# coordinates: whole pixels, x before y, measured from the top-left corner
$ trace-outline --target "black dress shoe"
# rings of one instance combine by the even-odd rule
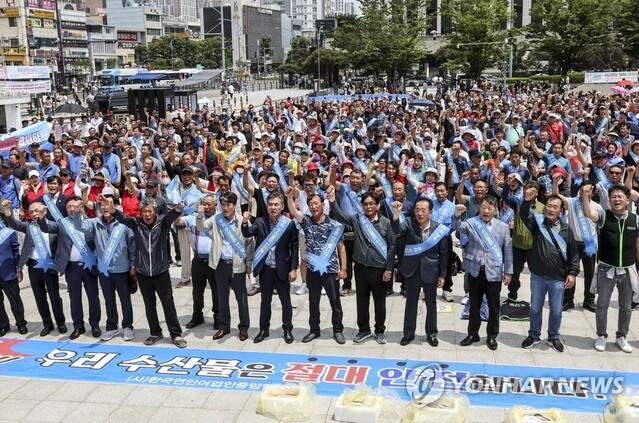
[[[82,329],[74,329],[74,330],[69,337],[70,340],[73,340],[78,338],[78,337],[86,332],[85,328],[80,328]]]
[[[0,337],[2,337],[6,335],[10,330],[10,326],[8,326],[6,327],[0,328]]]
[[[285,341],[285,343],[290,344],[294,341],[294,338],[291,331],[287,330],[284,330],[284,334],[283,337]]]
[[[92,327],[92,336],[95,338],[99,338],[102,334],[102,332],[100,328],[98,327]]]
[[[414,340],[414,336],[410,336],[412,337],[404,337],[400,340],[400,344],[401,346],[405,346],[409,344]]]
[[[463,346],[468,346],[472,344],[480,341],[480,337],[478,336],[473,336],[469,335],[461,341],[460,345]]]
[[[270,336],[270,334],[268,330],[260,330],[258,334],[254,339],[254,343],[259,343],[263,341],[266,338]]]
[[[27,329],[26,325],[24,326],[19,326],[18,329],[19,334],[24,335],[28,333],[28,329]]]
[[[562,311],[566,311],[572,309],[574,309],[575,306],[573,301],[568,301],[564,303],[562,307]]]
[[[486,343],[489,349],[494,350],[496,350],[498,346],[498,344],[496,340],[494,338],[488,337],[486,341]]]
[[[189,329],[191,329],[196,327],[204,323],[204,320],[202,319],[192,319],[186,324],[186,328]]]
[[[66,325],[59,325],[58,328],[59,333],[61,334],[65,334],[67,332],[67,328]]]
[[[48,335],[54,328],[52,327],[44,327],[40,333],[40,336],[43,337]]]
[[[248,335],[247,331],[243,330],[240,330],[239,333],[238,337],[241,342],[246,341],[248,339]]]
[[[427,341],[429,345],[433,347],[437,347],[439,343],[436,335],[427,335]]]
[[[342,332],[336,332],[333,337],[337,343],[341,345],[345,344],[345,338]]]
[[[596,313],[596,304],[593,302],[595,301],[585,301],[583,304],[583,308],[594,313],[595,311]]]
[[[230,333],[230,331],[228,331],[218,330],[213,336],[213,340],[217,340],[220,339],[225,336],[225,335]]]
[[[307,343],[317,338],[319,338],[320,335],[312,332],[309,332],[302,340],[303,343]]]

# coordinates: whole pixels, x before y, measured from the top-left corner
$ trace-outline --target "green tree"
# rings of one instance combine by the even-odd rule
[[[195,67],[200,64],[208,68],[221,68],[222,64],[221,37],[213,37],[200,40],[191,40],[187,38],[179,38],[172,35],[168,35],[160,38],[150,44],[146,47],[140,47],[136,49],[136,54],[140,62],[148,61],[153,64],[165,64],[163,68],[179,69],[186,67],[190,68]],[[226,63],[227,67],[232,66],[232,40],[228,39],[225,44],[226,48]],[[155,65],[151,67],[158,69]]]
[[[424,0],[361,0],[363,16],[354,18],[350,17],[338,17],[338,27],[333,33],[332,47],[348,52],[348,58],[353,67],[364,70],[368,73],[379,74],[385,73],[388,77],[389,82],[395,82],[402,76],[407,74],[414,63],[418,63],[426,54],[423,46],[424,36],[428,27],[427,17],[423,12],[428,2]]]
[[[460,0],[442,0],[440,13],[451,21],[452,27],[450,33],[444,36],[448,44],[436,53],[444,62],[443,67],[453,70],[460,70],[472,78],[477,79],[485,69],[491,66],[500,66],[506,58],[505,40],[509,37],[506,29],[506,22],[510,17],[507,0],[476,0],[472,1]]]
[[[311,74],[316,74],[318,69],[318,50],[319,52],[319,57],[321,77],[332,83],[334,74],[336,69],[342,69],[348,66],[348,55],[345,51],[329,48],[321,48],[323,49],[316,50],[308,56],[304,63],[303,68],[304,73]]]
[[[619,12],[617,15],[617,26],[616,28],[619,34],[618,39],[626,54],[627,54],[633,59],[639,59],[639,2],[632,0],[621,0],[619,4]]]
[[[163,58],[157,58],[152,61],[149,64],[150,69],[154,70],[167,69],[170,67],[169,61]]]
[[[288,53],[284,64],[278,69],[284,72],[292,74],[302,74],[304,71],[304,63],[309,55],[309,42],[307,38],[298,36],[292,40],[291,49]]]
[[[616,1],[610,0],[536,0],[531,9],[531,23],[528,28],[527,38],[532,43],[539,59],[549,60],[552,69],[564,75],[571,71],[580,69],[586,56],[582,53],[589,51],[595,45],[607,44],[612,42],[611,30],[616,8]]]
[[[106,68],[109,69],[117,68],[118,66],[118,59],[116,58],[110,58],[106,59]]]

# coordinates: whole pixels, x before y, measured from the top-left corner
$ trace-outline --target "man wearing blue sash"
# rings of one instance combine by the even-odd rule
[[[380,199],[375,194],[368,192],[361,196],[361,211],[351,215],[344,214],[335,200],[335,187],[328,187],[326,192],[335,220],[354,229],[355,237],[353,254],[354,270],[356,286],[357,318],[358,332],[352,341],[359,344],[371,336],[369,308],[371,294],[373,298],[375,314],[375,327],[374,337],[377,343],[386,344],[385,330],[386,312],[386,285],[391,279],[395,253],[395,233],[391,230],[390,219],[379,214]]]
[[[599,198],[599,203],[604,210],[610,210],[611,206],[608,193],[610,187],[618,184],[622,183],[623,176],[624,172],[624,168],[620,164],[616,164],[608,166],[608,177],[599,181],[596,186],[596,192]]]
[[[535,190],[527,189],[524,193],[524,200],[518,212],[523,222],[529,229],[533,236],[533,246],[529,258],[529,268],[531,272],[531,294],[530,327],[528,336],[522,343],[522,347],[528,349],[540,343],[543,308],[547,292],[549,309],[548,338],[547,342],[556,352],[563,352],[564,346],[560,339],[560,328],[562,317],[562,310],[564,295],[564,290],[574,286],[576,277],[579,272],[579,255],[574,237],[568,225],[561,222],[560,217],[563,211],[563,205],[562,198],[552,193],[548,198],[544,210],[544,214],[535,214],[530,212],[530,203],[535,200],[537,194]]]
[[[211,250],[212,235],[210,233],[198,230],[196,226],[196,219],[194,215],[180,217],[175,223],[176,227],[184,226],[192,232],[192,245],[194,256],[192,262],[192,276],[193,288],[192,292],[193,308],[192,317],[190,321],[185,325],[187,329],[192,329],[204,323],[204,294],[208,282],[211,293],[212,301],[213,323],[213,330],[219,330],[219,310],[217,288],[214,269],[209,266],[209,254]],[[208,194],[201,199],[200,203],[203,207],[204,216],[207,220],[215,214],[216,206],[216,196],[212,194]]]
[[[54,329],[53,321],[47,298],[47,293],[51,303],[51,307],[59,333],[63,334],[67,332],[62,300],[60,296],[58,274],[55,269],[53,258],[56,254],[57,236],[53,234],[47,234],[42,232],[37,222],[41,219],[45,219],[46,207],[41,201],[34,201],[29,206],[29,211],[32,221],[28,222],[22,222],[13,218],[12,214],[11,203],[6,199],[2,204],[8,227],[25,234],[25,238],[17,270],[21,272],[25,264],[29,268],[29,278],[38,310],[43,322],[43,328],[39,335],[46,336]]]
[[[10,322],[4,304],[4,295],[8,299],[19,333],[22,335],[28,334],[27,323],[24,316],[24,306],[20,294],[20,289],[19,284],[23,278],[22,272],[17,272],[17,267],[20,257],[20,251],[17,233],[13,230],[5,226],[4,222],[0,222],[0,269],[2,269],[2,274],[0,274],[0,337],[5,336],[10,330]],[[9,203],[14,204],[9,200],[3,200]]]
[[[457,231],[462,238],[467,238],[463,263],[464,270],[468,273],[470,311],[468,326],[468,336],[461,341],[460,346],[467,346],[480,341],[479,331],[481,324],[480,309],[484,296],[486,296],[489,312],[486,343],[489,349],[496,350],[498,345],[496,339],[499,333],[500,305],[500,298],[501,284],[508,285],[513,271],[512,247],[509,226],[497,218],[498,203],[497,199],[491,196],[484,196],[480,204],[479,215],[472,217],[467,215],[467,219],[462,222],[459,217],[467,210],[463,204],[457,204],[451,228]]]
[[[96,246],[96,254],[98,258],[99,283],[104,297],[107,316],[106,329],[100,339],[105,342],[122,333],[124,341],[132,341],[134,337],[133,328],[133,314],[129,284],[129,277],[136,277],[135,262],[136,258],[135,239],[132,230],[117,221],[112,212],[113,193],[99,195],[102,216],[96,218],[82,219],[80,213],[74,213],[73,220],[74,226],[84,234],[93,236]],[[116,300],[116,292],[119,298],[122,311],[121,330],[118,326],[119,315]]]
[[[435,223],[443,225],[450,229],[453,217],[455,209],[455,204],[447,199],[448,191],[444,182],[435,182],[435,197],[432,202],[433,208],[431,218]],[[452,231],[450,230],[447,235],[447,269],[444,283],[442,287],[444,292],[444,297],[448,302],[448,298],[452,297],[453,275],[453,267],[457,258],[453,251]]]
[[[413,217],[400,221],[401,203],[393,202],[394,215],[390,225],[401,241],[404,249],[397,254],[403,256],[399,270],[406,279],[406,304],[404,316],[403,336],[399,345],[406,346],[415,339],[417,312],[420,291],[423,290],[427,310],[425,328],[427,342],[434,347],[438,346],[437,311],[436,299],[438,287],[442,287],[448,272],[448,238],[449,230],[443,223],[439,223],[431,219],[433,208],[433,201],[425,197],[421,197],[416,200]],[[445,186],[441,186],[445,192]]]
[[[86,236],[75,228],[72,217],[77,213],[84,217],[84,207],[82,198],[78,196],[73,196],[68,199],[65,207],[68,217],[64,218],[57,222],[43,220],[39,222],[44,233],[53,233],[58,235],[58,246],[55,258],[55,268],[60,274],[64,273],[68,289],[71,308],[71,314],[74,329],[69,338],[73,340],[86,333],[82,300],[83,285],[87,296],[89,307],[89,321],[92,331],[92,336],[96,338],[100,337],[102,333],[99,327],[101,315],[101,308],[99,300],[97,261],[95,254],[95,245],[92,235]]]
[[[331,159],[329,178],[329,185],[334,186],[338,195],[340,205],[343,212],[348,215],[352,215],[357,213],[354,202],[359,203],[363,194],[366,192],[366,186],[363,185],[364,179],[364,173],[359,169],[355,169],[351,172],[348,184],[336,181],[336,170],[338,166],[336,158]],[[346,250],[347,261],[346,266],[347,273],[343,280],[343,286],[340,295],[345,296],[351,294],[352,284],[352,261],[355,237],[354,231],[352,227],[348,226],[344,228],[344,243]]]
[[[209,232],[212,236],[211,250],[209,254],[209,266],[214,269],[218,293],[220,329],[214,334],[213,339],[218,340],[230,333],[231,323],[231,317],[229,301],[230,288],[233,289],[238,306],[239,320],[238,328],[240,342],[248,339],[248,330],[250,323],[246,285],[246,275],[252,268],[254,249],[254,242],[252,238],[246,238],[242,235],[240,219],[236,216],[237,196],[231,192],[225,192],[220,198],[221,212],[205,220],[203,206],[199,205],[196,220],[197,230]]]
[[[307,283],[309,291],[309,321],[310,331],[301,341],[305,343],[312,341],[320,336],[320,306],[321,292],[323,287],[330,302],[332,313],[333,336],[338,344],[345,344],[342,321],[343,313],[340,298],[338,277],[346,277],[346,257],[342,239],[344,226],[324,215],[324,202],[318,194],[309,195],[307,202],[311,216],[305,215],[296,209],[292,186],[288,187],[285,192],[288,200],[288,207],[291,214],[301,225],[306,235],[306,244],[308,268],[307,273]]]
[[[178,228],[177,231],[178,246],[175,248],[179,248],[180,252],[180,257],[183,264],[181,267],[181,279],[175,288],[180,288],[191,284],[191,267],[189,264],[191,261],[190,232],[184,228]],[[178,195],[174,197],[167,190],[167,199],[171,202],[177,201],[177,203],[181,202],[185,193],[194,187],[195,175],[194,168],[190,166],[184,166],[180,173],[180,180],[177,187]]]
[[[565,197],[560,195],[567,215],[568,224],[572,231],[577,247],[582,265],[584,277],[584,297],[583,308],[592,312],[596,312],[595,295],[590,290],[596,264],[597,248],[597,227],[595,223],[588,219],[584,212],[584,202],[588,202],[591,210],[598,214],[603,212],[603,208],[597,203],[592,200],[592,194],[596,185],[593,181],[585,180],[580,188],[579,197],[575,198]],[[563,310],[564,311],[574,308],[574,299],[576,288],[576,284],[564,291]],[[553,194],[558,194],[558,182],[553,177]],[[583,188],[590,185],[590,189]]]
[[[290,283],[296,280],[299,256],[299,235],[295,224],[291,219],[283,215],[284,205],[284,197],[280,192],[270,193],[267,199],[268,215],[256,219],[254,223],[250,225],[250,214],[246,211],[243,217],[242,232],[246,238],[256,237],[256,248],[252,271],[260,277],[261,294],[260,317],[260,329],[258,334],[254,339],[254,343],[260,343],[270,335],[271,305],[274,288],[277,292],[282,306],[282,318],[283,338],[288,345],[294,341],[292,333],[292,309],[290,293]]]

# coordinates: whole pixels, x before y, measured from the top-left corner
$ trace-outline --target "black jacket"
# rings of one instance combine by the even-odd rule
[[[415,276],[419,276],[423,283],[437,283],[439,277],[445,278],[447,276],[448,258],[448,236],[444,236],[436,245],[419,255],[411,256],[404,256],[404,251],[398,251],[397,254],[401,262],[399,269],[400,273],[407,278]],[[423,242],[421,228],[415,218],[411,217],[400,224],[398,220],[391,220],[391,228],[398,237],[398,244],[409,245],[419,244]],[[436,230],[439,224],[431,220],[431,233]]]
[[[125,215],[116,209],[114,216],[117,221],[127,226],[134,232],[137,250],[135,267],[137,272],[144,276],[152,277],[168,271],[169,265],[167,236],[171,226],[182,213],[171,210],[165,215],[158,215],[155,221],[150,228],[143,222],[142,217],[132,217]]]
[[[566,241],[567,247],[567,260],[565,260],[557,246],[546,239],[540,230],[534,216],[530,211],[530,202],[524,201],[518,211],[520,217],[522,221],[531,232],[533,236],[533,246],[528,257],[528,265],[531,273],[549,279],[564,280],[570,274],[576,276],[579,272],[579,255],[576,243],[570,227],[566,224],[562,222],[559,232],[560,236]],[[545,219],[543,223],[547,223]]]

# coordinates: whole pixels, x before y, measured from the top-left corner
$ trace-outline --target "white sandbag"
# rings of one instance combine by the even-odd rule
[[[404,409],[403,423],[429,423],[433,422],[444,423],[465,423],[468,416],[470,406],[470,402],[466,396],[458,394],[452,395],[444,395],[437,400],[429,404],[424,405],[411,403]]]
[[[546,423],[550,422],[557,423],[570,423],[571,421],[567,414],[558,408],[538,409],[527,406],[512,406],[506,414],[504,423]]]
[[[257,405],[256,412],[280,421],[306,421],[312,416],[315,404],[316,392],[314,385],[304,382],[297,384],[274,384],[265,386]]]
[[[352,423],[376,423],[384,411],[394,418],[399,417],[403,403],[395,391],[387,388],[380,388],[373,390],[367,385],[361,383],[356,385],[354,389],[345,389],[338,399],[337,403],[334,407],[334,418],[336,421]]]

